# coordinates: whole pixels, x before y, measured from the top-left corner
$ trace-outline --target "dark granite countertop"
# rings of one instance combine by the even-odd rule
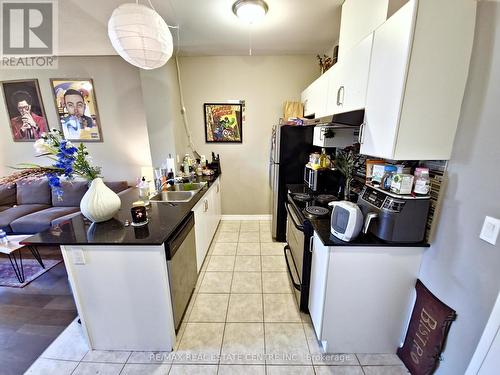
[[[387,242],[382,240],[370,233],[366,234],[361,233],[355,240],[349,242],[343,241],[331,234],[330,216],[321,219],[309,220],[314,230],[318,235],[322,242],[326,246],[364,246],[368,247],[372,246],[385,247],[429,247],[430,245],[425,242],[413,243]],[[313,193],[302,184],[292,184],[287,186],[288,191],[292,193]],[[301,212],[302,208],[298,206],[297,202],[293,201],[291,202],[294,207],[296,212]],[[305,219],[302,214],[302,218]]]
[[[34,245],[160,245],[168,241],[182,223],[189,218],[192,209],[219,176],[205,176],[197,178],[197,182],[206,181],[207,185],[192,198],[190,202],[182,203],[151,202],[148,212],[149,223],[143,227],[124,226],[125,219],[131,221],[130,209],[133,202],[139,200],[137,188],[131,189],[120,196],[123,205],[113,219],[106,222],[93,224],[82,215],[79,215],[57,227],[49,229],[26,239],[22,243]]]

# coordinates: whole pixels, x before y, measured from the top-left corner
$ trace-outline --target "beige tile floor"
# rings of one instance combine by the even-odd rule
[[[197,285],[179,332],[176,347],[173,353],[124,352],[89,351],[82,334],[80,326],[75,322],[67,328],[28,370],[26,374],[41,375],[77,375],[98,374],[102,375],[229,374],[265,374],[269,375],[290,374],[373,375],[398,375],[409,374],[395,354],[324,354],[319,347],[309,317],[298,311],[287,276],[282,244],[271,241],[270,221],[222,221],[201,270]]]

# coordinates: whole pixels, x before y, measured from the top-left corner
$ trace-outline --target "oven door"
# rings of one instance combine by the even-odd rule
[[[298,305],[301,306],[301,298],[302,272],[304,253],[304,243],[305,239],[304,232],[304,228],[295,212],[293,207],[288,203],[286,203],[287,215],[287,244],[284,249],[286,262],[290,281],[294,289]]]

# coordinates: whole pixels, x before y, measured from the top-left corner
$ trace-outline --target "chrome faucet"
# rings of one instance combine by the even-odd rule
[[[165,180],[167,181],[162,182],[159,188],[160,192],[165,185],[170,183],[171,182],[175,183],[176,179],[179,179],[177,178],[173,178],[169,179]]]

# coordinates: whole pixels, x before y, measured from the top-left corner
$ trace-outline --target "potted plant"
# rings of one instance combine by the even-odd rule
[[[353,180],[357,165],[360,159],[359,151],[356,145],[345,148],[337,151],[336,164],[339,171],[343,174],[344,178],[344,200],[350,201],[351,195],[351,184]]]
[[[52,161],[51,165],[46,166],[24,163],[17,167],[20,171],[7,178],[8,182],[14,182],[22,179],[46,177],[55,194],[59,199],[63,200],[63,191],[60,179],[72,180],[77,176],[89,181],[89,188],[81,200],[80,209],[83,215],[93,222],[101,222],[111,219],[121,207],[121,201],[117,194],[107,187],[100,176],[101,168],[92,165],[88,150],[82,143],[77,147],[63,138],[62,132],[53,128],[50,132],[42,134],[41,138],[36,141],[34,145],[38,157],[46,157]]]

